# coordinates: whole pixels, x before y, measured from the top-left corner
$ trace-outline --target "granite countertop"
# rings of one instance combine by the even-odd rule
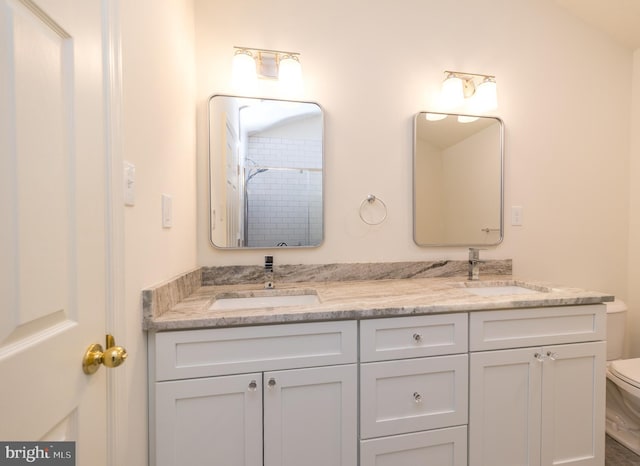
[[[480,281],[468,282],[465,276],[338,281],[316,281],[288,283],[276,283],[276,289],[266,290],[258,283],[227,285],[201,285],[197,283],[177,302],[167,307],[162,313],[153,312],[150,304],[144,316],[144,329],[156,331],[318,321],[420,315],[436,313],[592,304],[613,301],[614,296],[603,293],[553,285],[544,282],[522,281],[505,274],[481,277]],[[216,298],[277,295],[288,294],[317,294],[319,304],[247,309],[210,310]],[[530,289],[521,294],[502,294],[490,296],[481,296],[471,293],[468,287],[488,287],[492,286],[518,286]]]

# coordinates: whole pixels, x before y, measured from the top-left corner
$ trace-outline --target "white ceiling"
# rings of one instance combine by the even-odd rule
[[[640,0],[555,0],[555,2],[563,7],[573,14],[587,23],[592,25],[608,34],[621,44],[633,50],[640,49]]]

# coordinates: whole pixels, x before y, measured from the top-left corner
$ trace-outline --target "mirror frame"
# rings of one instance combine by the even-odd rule
[[[325,172],[325,113],[323,107],[318,102],[290,100],[267,97],[247,96],[223,94],[213,94],[207,100],[207,131],[208,135],[207,146],[207,166],[208,196],[207,202],[208,208],[208,236],[210,245],[218,250],[255,250],[278,249],[302,249],[317,248],[323,245],[325,241],[325,193],[326,189]],[[212,170],[212,158],[211,154],[213,141],[211,135],[211,127],[212,119],[211,110],[212,100],[217,97],[244,99],[262,101],[290,102],[298,104],[308,104],[316,106],[320,111],[321,120],[320,133],[322,144],[320,156],[321,158],[321,201],[322,205],[321,212],[320,240],[317,243],[308,245],[277,246],[221,246],[214,243],[212,225],[215,220],[214,218],[212,201],[213,197]]]
[[[502,119],[496,116],[476,115],[453,113],[423,111],[417,113],[414,117],[413,158],[412,162],[413,176],[412,194],[413,196],[413,239],[415,244],[420,247],[481,247],[496,246],[503,242],[504,236],[504,191],[505,179],[504,175],[505,167],[504,144],[504,123]],[[465,242],[448,243],[444,242],[438,243],[419,243],[417,240],[417,207],[416,190],[417,184],[416,157],[416,153],[418,137],[418,118],[426,118],[426,114],[444,115],[458,117],[469,117],[489,119],[495,120],[499,125],[499,146],[500,168],[500,187],[499,191],[500,195],[499,206],[499,238],[494,242],[489,243]]]

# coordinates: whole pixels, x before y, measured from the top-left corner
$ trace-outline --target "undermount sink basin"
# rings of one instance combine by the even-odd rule
[[[307,290],[294,294],[290,294],[271,292],[267,291],[246,293],[231,293],[222,295],[217,297],[209,309],[212,310],[230,310],[253,309],[312,305],[320,303],[317,294],[312,290]]]
[[[480,296],[495,296],[508,295],[535,294],[550,291],[541,287],[531,287],[518,283],[512,282],[508,282],[496,284],[488,284],[480,282],[475,283],[473,282],[465,282],[465,291]]]

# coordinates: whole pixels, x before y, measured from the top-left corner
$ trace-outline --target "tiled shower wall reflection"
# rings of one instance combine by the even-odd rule
[[[248,238],[248,247],[271,247],[280,245],[299,246],[319,244],[321,240],[322,230],[322,141],[318,140],[257,136],[249,137],[248,156],[254,167],[247,176]],[[278,166],[273,166],[273,160],[278,160]]]

